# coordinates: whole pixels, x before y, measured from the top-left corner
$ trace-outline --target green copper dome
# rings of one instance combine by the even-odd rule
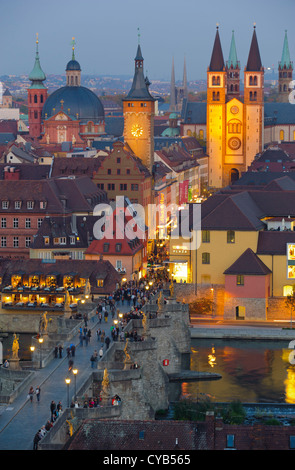
[[[30,87],[31,88],[45,88],[42,82],[46,80],[46,77],[41,67],[40,62],[38,48],[38,39],[36,42],[36,50],[35,63],[33,69],[29,75],[29,79],[32,83]]]

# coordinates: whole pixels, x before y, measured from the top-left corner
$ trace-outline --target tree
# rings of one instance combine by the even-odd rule
[[[204,315],[212,313],[214,305],[213,301],[211,299],[207,298],[201,298],[189,303],[189,309],[190,315]]]

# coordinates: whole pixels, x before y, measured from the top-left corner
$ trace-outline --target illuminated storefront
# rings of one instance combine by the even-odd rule
[[[295,244],[289,244],[291,243],[287,244],[287,279],[295,279]]]

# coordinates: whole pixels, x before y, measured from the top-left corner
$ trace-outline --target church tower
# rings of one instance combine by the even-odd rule
[[[227,78],[227,72],[225,67],[219,32],[219,28],[217,25],[216,34],[210,64],[207,70],[207,152],[209,156],[209,186],[218,188],[222,187],[223,179],[223,169],[225,150],[225,135],[224,128],[226,120],[226,112]]]
[[[244,149],[245,171],[253,160],[256,154],[261,152],[263,148],[263,134],[264,112],[264,69],[262,65],[257,38],[255,24],[247,63],[244,72],[244,124],[245,134]]]
[[[236,45],[235,42],[234,31],[232,31],[232,37],[231,41],[229,57],[226,68],[227,70],[227,98],[230,99],[234,98],[239,98],[240,94],[240,64],[237,57]]]
[[[285,33],[283,48],[281,61],[279,63],[278,72],[279,76],[278,83],[278,89],[279,93],[278,98],[279,102],[283,102],[288,103],[289,101],[289,95],[292,89],[290,86],[290,82],[292,81],[293,69],[293,65],[290,59],[289,47],[288,43],[287,32],[286,30]]]
[[[36,46],[36,52],[34,68],[33,69],[29,76],[29,79],[32,83],[28,90],[28,104],[29,134],[33,139],[37,139],[41,136],[42,126],[41,116],[43,107],[45,102],[47,98],[47,89],[43,83],[46,79],[46,77],[41,67],[40,63],[38,47],[39,44],[38,35],[37,33]]]
[[[144,60],[142,54],[140,44],[138,44],[137,53],[135,59],[135,71],[132,86],[127,96],[123,100],[124,132],[124,140],[129,146],[135,155],[140,158],[145,166],[151,171],[153,166],[154,154],[154,124],[155,100],[149,92],[149,81],[144,76],[143,64]]]

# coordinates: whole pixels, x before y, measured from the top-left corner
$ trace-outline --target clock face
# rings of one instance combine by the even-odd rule
[[[134,137],[140,137],[143,133],[143,128],[139,125],[138,124],[134,124],[131,129],[131,132]]]

